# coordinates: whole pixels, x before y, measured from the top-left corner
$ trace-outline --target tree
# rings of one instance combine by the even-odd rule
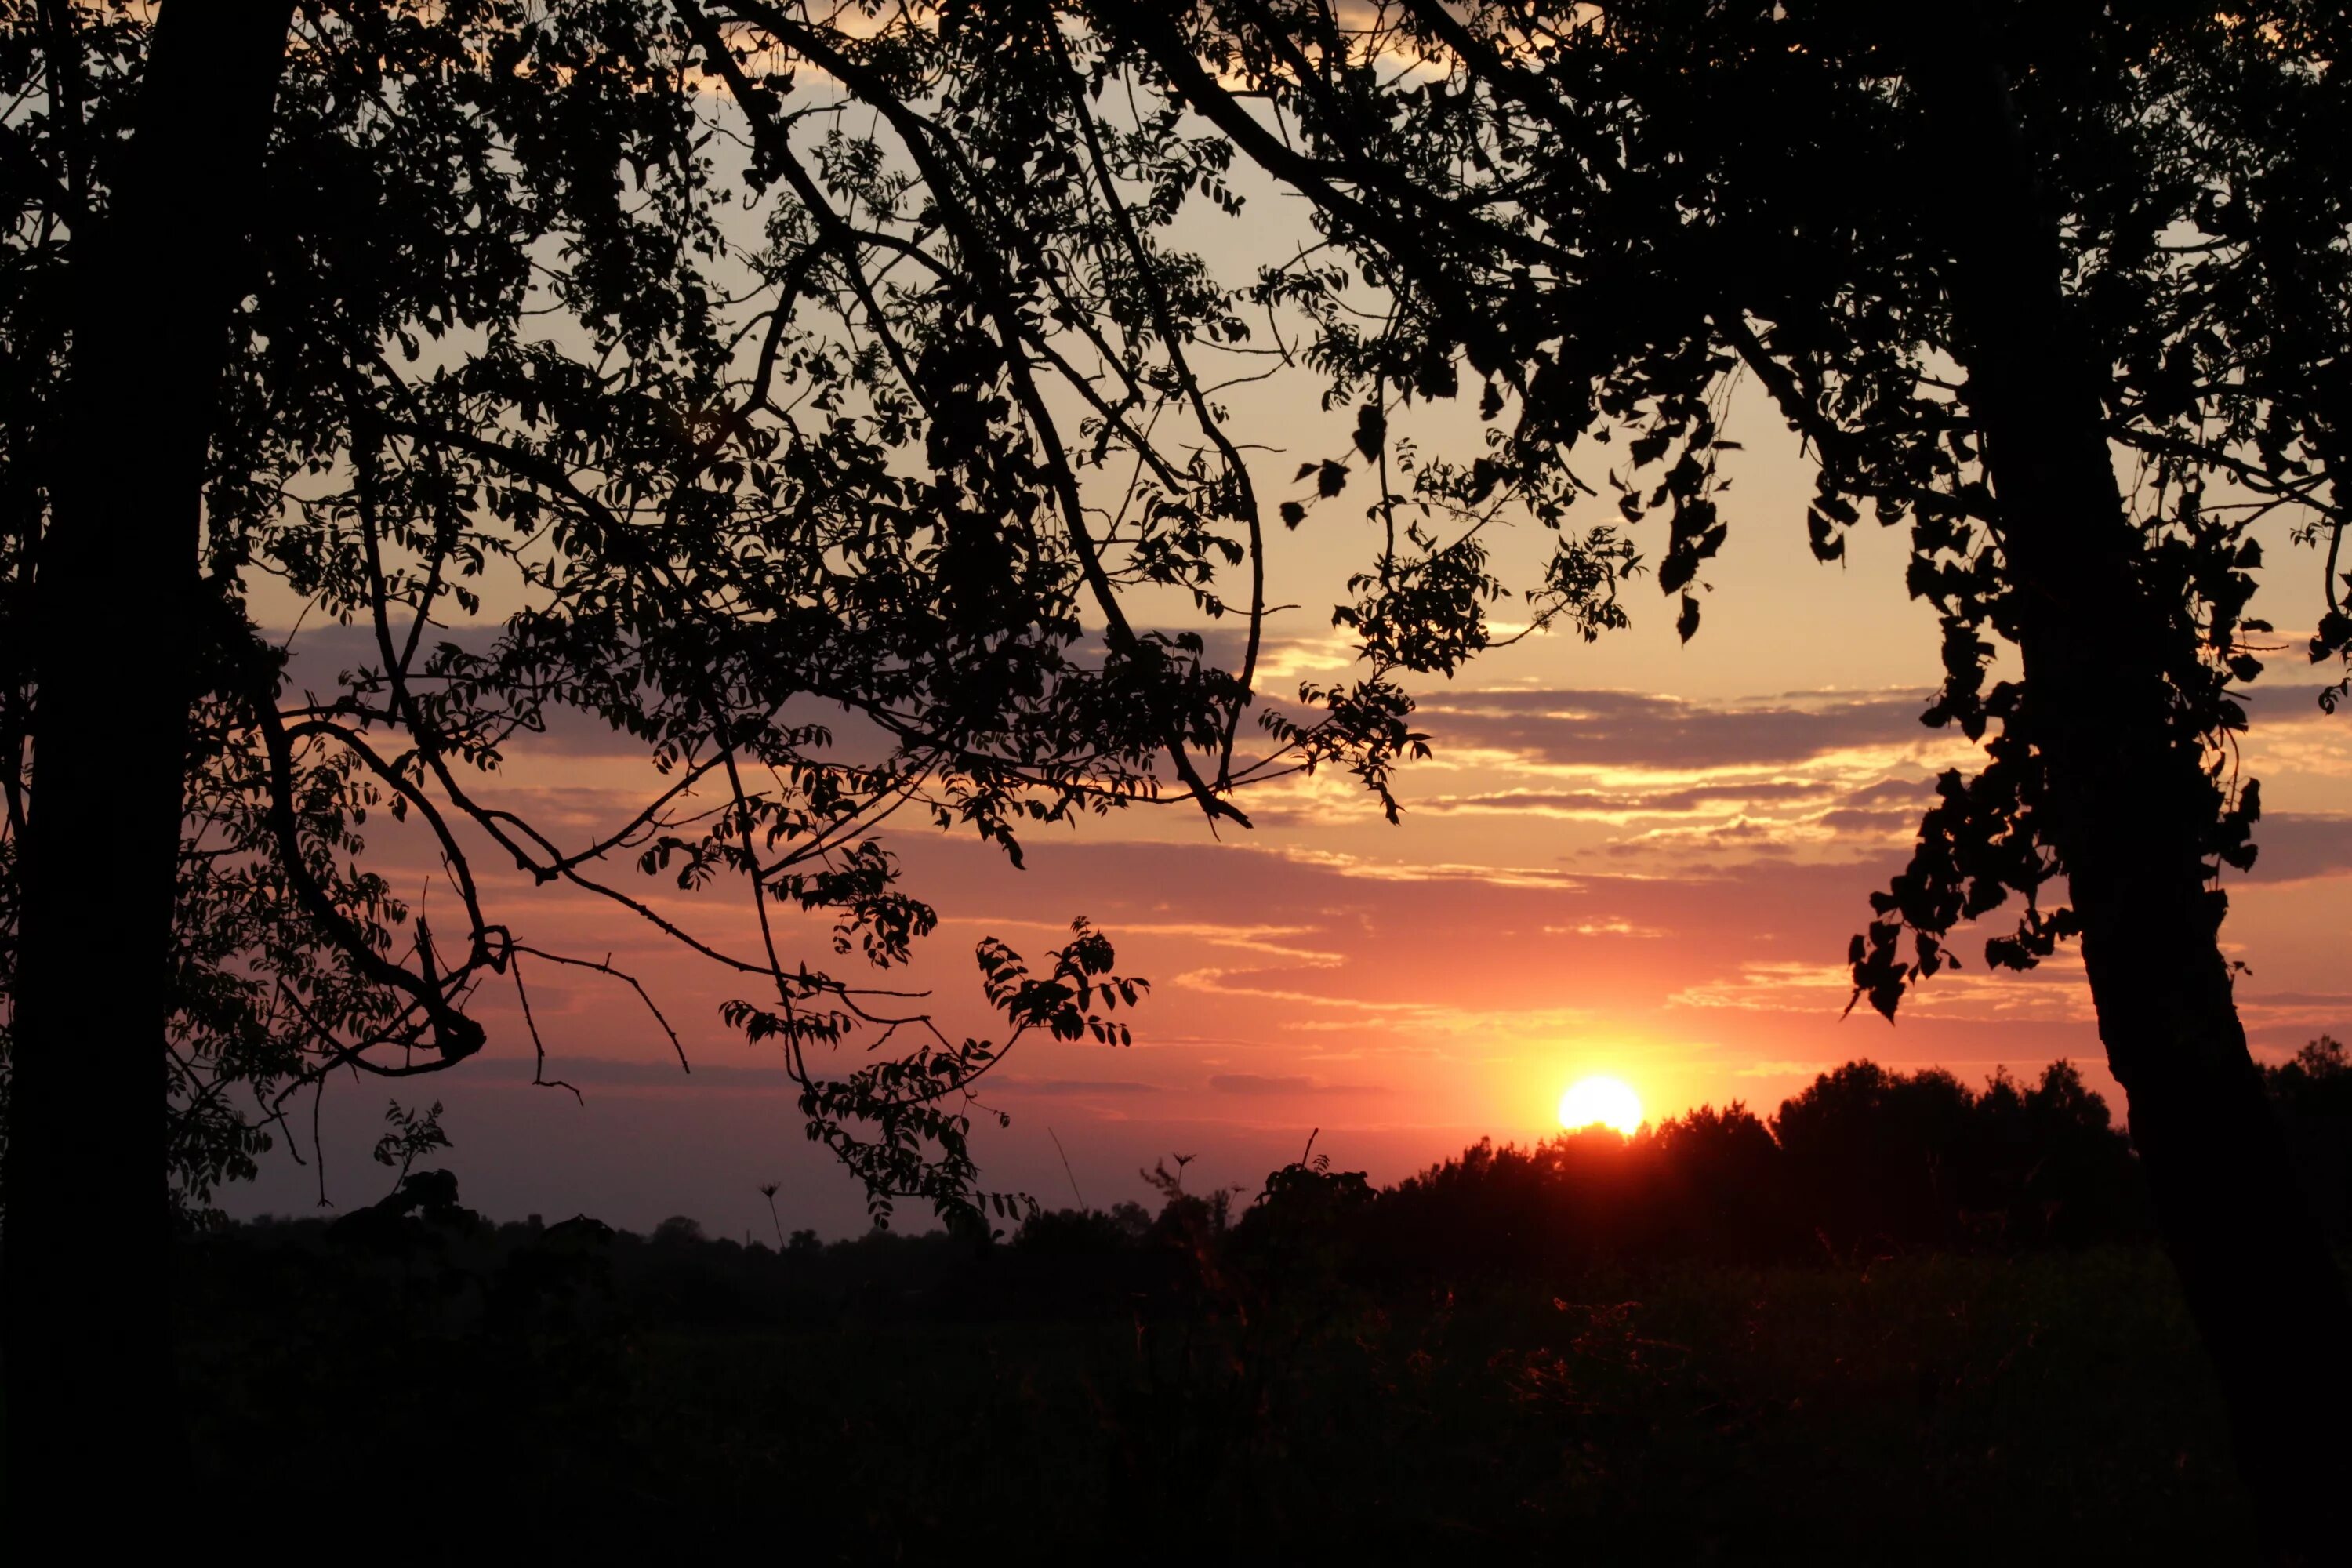
[[[1189,354],[1240,335],[1227,298],[1165,234],[1187,201],[1221,202],[1225,144],[1158,121],[1040,140],[1041,123],[1069,124],[1072,83],[1039,35],[1000,60],[983,37],[818,28],[796,37],[811,82],[732,19],[631,0],[408,0],[142,6],[12,0],[0,48],[7,234],[0,317],[8,507],[0,951],[7,966],[6,1360],[10,1486],[24,1520],[169,1469],[168,1215],[193,1218],[336,1077],[418,1078],[481,1051],[480,988],[509,983],[543,1068],[524,965],[575,964],[635,992],[673,1045],[679,1038],[634,975],[529,940],[534,887],[600,900],[745,983],[726,1020],[784,1059],[807,1127],[865,1183],[878,1219],[909,1197],[961,1226],[1014,1212],[1013,1195],[982,1191],[968,1147],[974,1085],[1029,1030],[1119,1043],[1140,988],[1086,922],[1037,968],[992,938],[977,952],[998,1037],[950,1035],[921,1001],[812,961],[802,922],[839,959],[896,966],[935,925],[878,837],[900,815],[979,834],[1017,861],[1024,829],[1158,801],[1244,822],[1231,791],[1307,761],[1351,764],[1375,783],[1413,739],[1379,690],[1236,754],[1265,610],[1255,492]],[[570,714],[641,745],[653,780],[639,805],[586,832],[536,821],[499,773]],[[352,629],[363,647],[335,677],[290,662],[255,605],[268,595]],[[754,940],[731,946],[631,886],[632,876],[740,896]],[[1152,593],[1241,623],[1236,668],[1127,607]],[[381,840],[410,837],[440,864],[432,917],[392,887]],[[897,107],[871,132],[841,83]],[[1250,590],[1228,605],[1217,575],[1240,567]]]
[[[1770,1125],[1807,1206],[1826,1238],[1842,1250],[1895,1243],[1955,1241],[1947,1231],[1958,1195],[1950,1191],[1976,1103],[1969,1090],[1948,1073],[1933,1070],[1906,1076],[1863,1059],[1818,1076],[1803,1092],[1783,1102]]]
[[[2296,4],[1917,7],[1645,0],[1574,5],[1409,0],[1361,15],[1314,0],[1220,0],[1199,8],[1097,7],[1141,76],[1180,99],[1318,205],[1328,240],[1363,274],[1350,312],[1347,270],[1319,258],[1268,277],[1260,289],[1322,310],[1318,360],[1360,411],[1359,445],[1396,542],[1344,618],[1414,668],[1445,669],[1485,638],[1475,600],[1494,591],[1476,537],[1508,507],[1563,533],[1546,588],[1581,598],[1588,634],[1618,615],[1614,586],[1634,563],[1625,529],[1666,513],[1657,578],[1692,636],[1729,513],[1716,493],[1724,395],[1734,374],[1760,384],[1820,465],[1807,525],[1816,554],[1835,561],[1864,509],[1912,532],[1908,587],[1942,618],[1947,680],[1924,720],[1987,742],[1982,771],[1943,777],[1909,868],[1881,894],[1851,954],[1856,994],[1891,1018],[1906,991],[1956,963],[1952,933],[2017,897],[2022,917],[1985,946],[1988,963],[2026,969],[2075,939],[2166,1237],[2230,1404],[2242,1467],[2290,1552],[2321,1549],[2320,1504],[2352,1450],[2334,1415],[2352,1391],[2352,1322],[2342,1281],[2302,1208],[2232,1002],[2221,873],[2251,865],[2260,795],[2233,762],[2268,625],[2246,614],[2263,554],[2249,530],[2275,512],[2325,552],[2325,610],[2308,653],[2333,661],[2352,648],[2339,553],[2352,256],[2341,9]],[[1391,407],[1474,385],[1491,430],[1485,453],[1391,481],[1384,428]],[[1616,515],[1578,535],[1565,522],[1604,476]]]
[[[2263,1068],[2264,1085],[2285,1127],[2290,1149],[2326,1235],[2336,1246],[2352,1235],[2352,1063],[2342,1042],[2323,1034],[2304,1046],[2291,1062]]]
[[[199,495],[226,338],[289,7],[225,5],[205,25],[178,6],[157,34],[143,91],[108,90],[135,46],[131,26],[118,16],[89,25],[68,5],[10,6],[10,92],[45,86],[44,150],[9,126],[8,469],[7,808],[22,929],[12,956],[5,1340],[9,1484],[19,1519],[51,1485],[125,1467],[143,1476],[167,1472],[170,1428],[139,1416],[169,1398],[163,1142],[154,1120],[157,1061],[147,1054],[169,1011],[168,959],[191,700],[185,652],[202,637],[205,606],[198,577]],[[126,405],[136,405],[142,460],[120,460]],[[37,734],[40,804],[33,805],[25,747]],[[143,635],[108,636],[118,616]],[[118,973],[108,939],[130,956]]]

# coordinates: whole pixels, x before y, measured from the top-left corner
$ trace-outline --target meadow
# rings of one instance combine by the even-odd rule
[[[340,1482],[305,1499],[323,1532],[352,1529],[352,1497],[386,1488],[466,1529],[585,1547],[709,1548],[757,1540],[819,1562],[1084,1552],[1146,1560],[1339,1551],[1377,1559],[1517,1546],[1589,1562],[2245,1560],[2258,1522],[2232,1469],[2222,1408],[2169,1264],[2130,1201],[2131,1159],[2091,1100],[2036,1124],[2057,1146],[2107,1151],[2063,1176],[2101,1219],[2073,1222],[2036,1187],[2060,1162],[2046,1146],[1983,1135],[2021,1122],[2000,1088],[1954,1097],[1941,1076],[1841,1073],[1753,1131],[1714,1112],[1638,1135],[1569,1134],[1532,1149],[1475,1148],[1391,1190],[1308,1159],[1270,1174],[1261,1194],[1189,1194],[1164,1163],[1147,1173],[1160,1205],[1038,1213],[1008,1228],[740,1245],[678,1218],[641,1237],[582,1219],[494,1226],[463,1208],[446,1172],[416,1173],[386,1202],[345,1216],[226,1226],[183,1238],[179,1338],[194,1476],[210,1489],[329,1470]],[[2027,1173],[2012,1211],[2042,1221],[2032,1233],[1979,1205],[2011,1166]],[[1880,1135],[1831,1139],[1844,1171],[1796,1157],[1836,1121]],[[1730,1147],[1765,1160],[1739,1180],[1691,1181]],[[1823,1192],[1874,1201],[1820,1210]]]
[[[2014,1257],[1927,1256],[1851,1267],[1697,1268],[1523,1287],[1380,1296],[1322,1292],[1250,1313],[970,1317],[950,1306],[961,1270],[933,1260],[934,1280],[796,1321],[667,1321],[647,1310],[567,1331],[421,1332],[359,1320],[287,1336],[260,1319],[189,1334],[185,1367],[199,1475],[226,1486],[243,1475],[305,1473],[329,1454],[341,1475],[418,1480],[457,1515],[585,1543],[619,1535],[710,1544],[779,1531],[821,1560],[892,1561],[953,1547],[1072,1551],[1108,1546],[1150,1561],[1250,1541],[1265,1548],[1453,1551],[1514,1543],[1587,1561],[2031,1561],[2131,1554],[2231,1562],[2252,1538],[2209,1374],[2163,1257],[2147,1247]]]

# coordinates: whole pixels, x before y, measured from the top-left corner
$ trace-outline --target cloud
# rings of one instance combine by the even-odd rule
[[[1382,1092],[1377,1086],[1347,1084],[1327,1085],[1307,1076],[1238,1073],[1213,1075],[1208,1080],[1210,1089],[1219,1093],[1251,1096],[1312,1094],[1360,1094]]]
[[[1987,1024],[2021,1022],[2084,1023],[2095,1017],[2077,951],[2064,948],[2031,973],[1992,972],[1972,959],[1964,959],[1967,968],[1948,971],[1907,992],[1901,1005],[1904,1017]],[[1822,1017],[1844,1016],[1854,993],[1850,973],[1840,963],[1749,960],[1730,973],[1676,990],[1668,999],[1668,1005],[1767,1014],[1811,1015]],[[1972,945],[1965,937],[1952,945],[1958,952]],[[1852,1016],[1861,1017],[1868,1009],[1857,1006]]]
[[[1130,1080],[1099,1080],[1048,1078],[1041,1079],[1004,1078],[992,1079],[989,1086],[992,1092],[1012,1096],[1053,1097],[1103,1097],[1160,1093],[1159,1086]]]
[[[1684,856],[1695,849],[1775,858],[1806,851],[1877,854],[1891,841],[1907,840],[1934,789],[1924,770],[1980,763],[1980,749],[1956,732],[1928,729],[1916,722],[1927,699],[1916,692],[1815,692],[1713,704],[1622,691],[1468,691],[1434,698],[1423,713],[1442,743],[1448,716],[1474,750],[1466,768],[1489,788],[1410,801],[1411,808],[1443,815],[1543,817],[1622,829],[1601,847],[1584,841],[1579,854]]]
[[[1442,796],[1414,803],[1423,810],[1518,813],[1620,821],[1631,816],[1688,814],[1723,805],[1772,802],[1823,801],[1838,794],[1835,784],[1811,781],[1773,780],[1664,788],[1656,791],[1559,791],[1513,790],[1463,796]]]
[[[1544,934],[1554,936],[1578,935],[1582,936],[1621,936],[1643,939],[1661,939],[1672,934],[1663,927],[1637,925],[1621,917],[1582,921],[1567,925],[1548,924],[1539,928]]]
[[[386,663],[371,625],[330,623],[307,626],[295,634],[275,629],[263,635],[289,647],[288,690],[328,693],[341,689],[341,676],[362,668],[382,669]],[[553,702],[542,710],[543,730],[516,731],[500,749],[510,760],[543,757],[648,760],[654,749],[649,742],[613,726],[596,712]],[[784,722],[820,724],[831,733],[833,752],[846,759],[879,756],[887,748],[887,735],[866,717],[814,697],[801,696],[787,705],[781,716]],[[428,627],[417,658],[422,666],[442,644],[450,644],[476,657],[492,654],[504,627],[476,623]],[[400,621],[392,627],[394,640],[404,643],[407,623]]]
[[[1895,835],[1909,837],[1916,834],[1921,814],[1920,808],[1867,809],[1842,808],[1826,813],[1811,820],[1811,825],[1841,836],[1872,835],[1883,837]]]
[[[782,1091],[797,1088],[782,1068],[695,1061],[691,1073],[682,1069],[675,1058],[665,1061],[587,1056],[568,1057],[551,1052],[543,1067],[545,1079],[562,1079],[576,1085],[635,1089],[761,1090]],[[485,1079],[509,1085],[530,1086],[531,1063],[509,1058],[485,1063],[474,1069]]]
[[[1229,977],[1259,975],[1269,972],[1233,970],[1210,966],[1180,973],[1172,983],[1176,987],[1251,999],[1333,1007],[1374,1014],[1417,1014],[1427,1010],[1426,1003],[1374,1000],[1358,996],[1327,994],[1293,989],[1229,984]]]
[[[677,1062],[586,1056],[567,1058],[551,1054],[543,1072],[548,1080],[560,1079],[584,1088],[644,1089],[777,1092],[794,1091],[798,1087],[782,1068],[696,1061],[691,1074],[682,1071]],[[985,1081],[990,1094],[1009,1097],[1122,1097],[1160,1093],[1160,1086],[1138,1081],[1047,1077],[992,1076]],[[478,1073],[483,1079],[507,1086],[530,1086],[530,1063],[507,1058],[483,1065]]]
[[[1277,940],[1311,934],[1318,928],[1303,924],[1228,924],[1213,921],[1155,921],[1147,920],[1119,921],[1117,935],[1119,940],[1144,937],[1193,938],[1209,944],[1289,961],[1310,967],[1335,967],[1346,963],[1346,954],[1320,949],[1295,946]],[[966,925],[982,928],[1046,930],[1065,938],[1069,934],[1067,922],[1045,921],[1021,917],[959,915],[941,917],[940,923]]]
[[[2306,879],[2352,869],[2352,815],[2284,812],[2265,813],[2254,833],[2260,854],[2247,877],[2254,880],[2279,882]]]
[[[1956,731],[1928,727],[1919,721],[1932,698],[1920,690],[1796,692],[1743,701],[1699,702],[1667,695],[1606,689],[1453,689],[1423,698],[1415,717],[1444,753],[1448,746],[1511,754],[1526,766],[1617,773],[1699,774],[1729,769],[1790,767],[1857,751],[1889,751],[1898,755],[1970,749]],[[1691,810],[1711,798],[1753,801],[1799,797],[1817,783],[1780,779],[1643,793],[1638,809]],[[2320,686],[2259,688],[2242,695],[2259,731],[2304,730],[2325,720],[2317,705]],[[1548,805],[1561,810],[1633,809],[1620,793],[1489,792],[1448,799],[1436,809],[1520,808]],[[1926,798],[1931,785],[1890,779],[1870,785],[1865,805]]]
[[[1865,787],[1851,791],[1843,796],[1841,804],[1849,807],[1866,807],[1900,805],[1911,806],[1916,814],[1935,797],[1935,781],[1930,778],[1888,778]]]
[[[2242,992],[2237,1000],[2239,1010],[2249,1029],[2293,1030],[2296,1045],[2318,1032],[2332,1032],[2340,1035],[2352,1031],[2352,993],[2284,990],[2272,993]]]
[[[1542,764],[1688,771],[1797,763],[1858,747],[1901,745],[1939,738],[1918,722],[1929,699],[1923,693],[1813,693],[1749,704],[1708,706],[1669,696],[1608,690],[1468,690],[1424,700],[1416,718],[1438,743],[1506,752]]]
[[[1573,889],[1586,880],[1582,873],[1571,873],[1553,868],[1372,859],[1347,853],[1291,845],[1275,845],[1269,850],[1274,857],[1291,865],[1318,868],[1346,878],[1396,883],[1454,882],[1496,888]]]
[[[1667,1000],[1671,1005],[1748,1011],[1823,1014],[1841,1012],[1853,993],[1852,978],[1844,967],[1824,963],[1794,962],[1753,962],[1740,964],[1733,972],[1676,990]]]
[[[1244,1074],[1213,1074],[1208,1080],[1210,1087],[1217,1092],[1234,1094],[1281,1094],[1310,1091],[1316,1087],[1315,1080],[1306,1076]]]
[[[2306,719],[2321,721],[2331,717],[2319,706],[2322,695],[2335,690],[2334,687],[2316,684],[2262,684],[2237,692],[2237,699],[2255,720],[2294,721]]]

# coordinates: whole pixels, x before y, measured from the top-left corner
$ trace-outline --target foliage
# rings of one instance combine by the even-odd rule
[[[2263,1068],[2266,1088],[2286,1130],[2291,1149],[2317,1217],[2331,1237],[2352,1237],[2352,1062],[2343,1043],[2324,1034],[2305,1045],[2293,1060]]]
[[[1685,1258],[1757,1263],[1818,1258],[1863,1258],[1921,1247],[2002,1249],[2137,1239],[2147,1234],[2147,1198],[2127,1142],[2069,1063],[2053,1063],[2031,1089],[1998,1074],[1979,1092],[1933,1068],[1907,1075],[1859,1060],[1822,1075],[1766,1123],[1740,1105],[1696,1110],[1622,1139],[1603,1130],[1566,1134],[1532,1148],[1476,1146],[1386,1193],[1358,1234],[1361,1266],[1410,1272],[1538,1274],[1599,1259]]]
[[[407,1178],[416,1160],[436,1151],[452,1146],[439,1121],[444,1107],[436,1100],[426,1111],[403,1107],[395,1100],[389,1104],[384,1117],[388,1129],[379,1139],[372,1152],[376,1163],[396,1168],[395,1188]]]
[[[1232,300],[1170,236],[1191,204],[1233,211],[1222,140],[1181,132],[1165,103],[1127,113],[1049,30],[986,38],[914,19],[770,17],[760,26],[685,0],[359,0],[298,7],[208,464],[202,570],[211,632],[185,659],[195,679],[167,1048],[174,1201],[194,1209],[295,1128],[289,1110],[339,1072],[396,1079],[439,1071],[483,1048],[479,988],[512,983],[537,1053],[524,963],[576,965],[653,998],[612,964],[531,943],[525,886],[597,899],[754,988],[726,1016],[786,1058],[811,1130],[866,1181],[879,1214],[905,1196],[961,1213],[981,1201],[962,1141],[971,1081],[1032,1026],[1124,1039],[1108,942],[1082,930],[1042,981],[1000,984],[1019,960],[992,941],[979,957],[1003,1032],[962,1037],[898,995],[803,955],[800,922],[829,923],[835,957],[890,968],[936,925],[879,837],[892,818],[974,833],[1019,864],[1022,833],[1134,804],[1171,800],[1239,821],[1231,791],[1306,757],[1378,765],[1400,742],[1339,706],[1258,756],[1235,755],[1265,611],[1257,500],[1213,401],[1220,352],[1245,337]],[[24,625],[71,343],[76,253],[127,163],[151,11],[8,0],[0,46],[6,231],[0,257],[0,448],[10,479],[0,614]],[[646,795],[600,825],[547,821],[501,772],[583,728],[648,763]],[[7,636],[0,685],[0,934],[15,931],[15,851],[37,794],[37,658],[72,657]],[[1154,632],[1127,605],[1157,592],[1244,625],[1233,669],[1197,635]],[[748,950],[709,937],[638,878],[741,899],[760,936]],[[257,620],[286,605],[349,630],[338,671],[289,654]],[[391,886],[385,840],[424,847],[441,874],[415,899]],[[1220,575],[1245,565],[1249,591],[1229,601]]]
[[[1390,546],[1341,623],[1408,668],[1446,671],[1492,640],[1479,606],[1504,587],[1486,573],[1482,534],[1512,514],[1560,534],[1536,602],[1591,635],[1623,619],[1616,595],[1645,529],[1664,522],[1655,576],[1692,636],[1734,512],[1717,467],[1731,386],[1749,376],[1809,447],[1819,487],[1804,520],[1815,555],[1834,563],[1863,516],[1911,532],[1907,585],[1942,621],[1945,683],[1922,720],[1987,742],[1982,770],[1943,776],[1909,868],[1879,895],[1850,955],[1856,997],[1891,1016],[1907,987],[1958,962],[1947,939],[2017,896],[2023,913],[1984,949],[1989,964],[2027,969],[2078,931],[2076,910],[2046,900],[2068,872],[2066,805],[2052,770],[2072,699],[2054,688],[2101,659],[2126,675],[2087,700],[2119,710],[2150,682],[2149,775],[2137,780],[2210,880],[2252,864],[2260,791],[2235,765],[2242,688],[2282,647],[2248,608],[2263,555],[2251,530],[2273,514],[2325,555],[2313,662],[2352,658],[2341,547],[2344,324],[2352,319],[2352,210],[2341,8],[2291,1],[2245,7],[1985,5],[1958,15],[1829,0],[1779,4],[1676,0],[1334,6],[1309,0],[1219,0],[1193,8],[1089,7],[1131,51],[1132,68],[1214,123],[1272,174],[1312,198],[1326,241],[1264,278],[1259,293],[1307,308],[1318,325],[1304,354],[1360,412],[1356,452],[1300,470],[1328,499],[1356,467],[1371,470]],[[2028,346],[2046,378],[2080,377],[2091,430],[2132,464],[2125,557],[2101,606],[2063,605],[2109,643],[2053,653],[2038,680],[2005,665],[2059,585],[2039,576],[2051,555],[1988,474],[1986,406],[2001,368],[1964,310],[1985,213],[2034,204],[2066,340]],[[1417,460],[1385,436],[1399,406],[1475,391],[1487,432],[1474,460]],[[1990,80],[2011,120],[1961,133],[1949,105]],[[1607,504],[1605,521],[1570,529],[1579,500]]]

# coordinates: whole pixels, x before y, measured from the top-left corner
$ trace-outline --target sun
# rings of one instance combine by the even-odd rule
[[[1613,1077],[1597,1076],[1580,1079],[1568,1089],[1559,1103],[1559,1121],[1565,1129],[1579,1130],[1597,1124],[1606,1126],[1624,1136],[1631,1136],[1642,1125],[1643,1112],[1639,1097],[1626,1082]]]

